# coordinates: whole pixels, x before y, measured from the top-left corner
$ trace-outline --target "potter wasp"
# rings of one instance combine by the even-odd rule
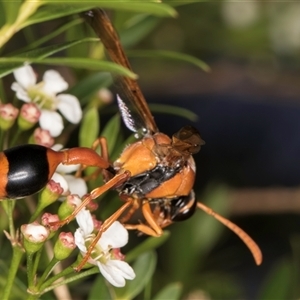
[[[123,201],[123,205],[104,221],[100,230],[90,245],[87,253],[76,269],[78,271],[84,266],[101,236],[117,219],[129,230],[136,230],[144,234],[152,236],[161,236],[164,228],[174,222],[185,220],[192,216],[197,207],[218,220],[238,235],[252,252],[255,262],[259,265],[262,261],[262,255],[260,249],[247,233],[227,219],[221,216],[202,203],[197,201],[193,190],[196,168],[192,155],[199,151],[204,142],[195,128],[187,126],[175,133],[171,138],[159,131],[142,93],[136,81],[126,77],[120,77],[116,79],[119,87],[118,103],[123,120],[127,127],[140,137],[138,141],[126,147],[115,162],[110,164],[106,142],[104,138],[99,139],[101,151],[101,157],[93,149],[83,148],[74,148],[57,152],[41,146],[28,145],[12,148],[0,153],[0,162],[1,166],[0,177],[1,181],[0,190],[0,198],[20,198],[37,192],[48,182],[59,163],[68,164],[81,164],[87,166],[95,166],[102,170],[105,181],[103,185],[91,191],[69,217],[58,223],[62,226],[72,220],[80,210],[92,200],[112,189],[116,190]],[[94,9],[82,15],[101,40],[112,61],[131,70],[129,62],[120,43],[118,36],[106,14],[100,9]],[[143,222],[136,224],[130,223],[131,218],[137,210],[141,210],[144,218]],[[133,119],[128,103],[139,116],[139,122]]]

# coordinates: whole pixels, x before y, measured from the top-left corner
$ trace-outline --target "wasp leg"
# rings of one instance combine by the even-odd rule
[[[130,173],[128,172],[124,172],[126,173],[119,174],[117,175],[109,181],[102,186],[95,189],[87,196],[83,199],[82,203],[77,207],[75,209],[66,219],[56,222],[51,223],[50,226],[54,226],[53,225],[61,227],[66,224],[67,224],[76,217],[76,216],[79,212],[81,210],[85,207],[93,200],[97,198],[104,193],[109,190],[120,184],[121,184],[125,181],[130,177]]]
[[[148,224],[147,225],[142,223],[138,224],[124,224],[125,228],[129,230],[137,230],[147,235],[158,237],[162,235],[163,231],[161,227],[158,224],[152,212],[150,205],[148,201],[143,202],[142,210],[143,214]]]
[[[131,201],[131,207],[127,213],[120,219],[120,222],[123,224],[127,222],[131,219],[132,216],[139,207],[139,200],[133,199],[132,197],[122,194],[121,193],[120,198],[121,200],[125,202]]]
[[[262,262],[262,254],[260,249],[258,246],[250,236],[238,226],[227,219],[221,216],[215,212],[213,210],[202,203],[201,202],[197,202],[197,204],[198,208],[202,210],[206,213],[212,216],[236,234],[245,244],[248,247],[252,254],[257,265],[260,265]]]

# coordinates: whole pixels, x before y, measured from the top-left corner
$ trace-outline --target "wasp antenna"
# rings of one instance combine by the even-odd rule
[[[260,249],[253,239],[243,230],[238,226],[215,212],[213,210],[202,203],[201,202],[197,202],[197,204],[198,208],[202,210],[209,215],[213,216],[216,219],[236,234],[245,244],[248,247],[252,254],[257,265],[260,265],[262,262],[262,253]]]

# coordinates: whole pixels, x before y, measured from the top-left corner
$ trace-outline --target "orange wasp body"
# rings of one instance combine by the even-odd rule
[[[126,77],[118,77],[117,82],[119,87],[118,104],[124,122],[129,129],[139,135],[139,131],[128,107],[123,101],[128,101],[140,118],[142,125],[142,139],[126,147],[118,159],[112,165],[114,171],[104,172],[106,184],[93,190],[75,210],[62,224],[69,222],[87,203],[111,189],[116,189],[124,203],[119,209],[103,222],[102,226],[96,237],[91,243],[83,260],[75,270],[80,270],[87,261],[103,232],[109,228],[114,221],[120,220],[127,229],[135,230],[151,236],[159,236],[163,233],[162,229],[175,221],[181,221],[190,217],[197,207],[214,217],[238,235],[250,249],[258,266],[262,261],[262,255],[259,248],[249,235],[236,225],[216,213],[202,203],[196,201],[193,189],[196,168],[192,155],[198,152],[204,143],[196,129],[190,126],[185,127],[171,137],[159,132],[145,99],[136,81]],[[130,69],[130,65],[121,45],[118,36],[106,14],[100,9],[93,9],[83,15],[100,39],[114,62]],[[140,208],[145,220],[137,224],[128,223],[134,213]],[[103,158],[108,161],[107,149],[105,140],[101,138],[100,143]]]
[[[145,234],[153,236],[160,236],[163,232],[163,228],[175,221],[181,221],[190,217],[197,207],[213,216],[237,234],[245,243],[251,251],[257,264],[261,264],[262,256],[260,250],[253,240],[240,228],[196,200],[193,190],[196,168],[192,155],[198,152],[204,143],[196,129],[190,126],[184,127],[171,137],[159,132],[143,95],[135,80],[125,77],[119,77],[118,81],[124,101],[129,101],[140,117],[142,124],[142,138],[124,149],[120,156],[112,165],[109,161],[107,146],[104,138],[100,138],[98,142],[101,148],[101,156],[91,149],[85,148],[75,148],[57,152],[41,146],[33,145],[26,145],[12,148],[0,153],[0,198],[20,198],[37,192],[48,182],[59,163],[67,164],[81,164],[87,166],[95,166],[103,170],[105,184],[93,190],[73,212],[69,217],[58,223],[62,226],[72,220],[80,210],[90,202],[109,190],[114,189],[118,191],[124,204],[107,219],[103,223],[97,235],[90,245],[87,253],[76,269],[80,270],[88,260],[102,234],[114,222],[119,219],[127,229],[137,230]],[[98,35],[114,62],[130,69],[129,63],[122,48],[118,37],[110,21],[102,10],[94,9],[84,14],[84,17]],[[118,97],[120,112],[127,127],[138,134],[139,131],[128,108],[120,97]],[[137,224],[129,223],[132,216],[137,209],[141,209],[145,220]]]

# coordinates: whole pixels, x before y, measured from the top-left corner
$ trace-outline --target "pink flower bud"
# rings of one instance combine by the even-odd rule
[[[34,141],[36,144],[44,146],[49,148],[53,146],[54,144],[54,138],[51,136],[49,131],[48,130],[44,130],[40,128],[36,128],[33,135]]]
[[[14,123],[18,115],[19,110],[12,105],[13,104],[7,103],[9,104],[0,104],[0,128],[4,130],[8,130]]]
[[[63,192],[64,191],[60,184],[60,183],[57,182],[51,179],[50,179],[46,186],[46,187],[49,191],[58,195],[61,195]]]
[[[65,233],[66,232],[61,232],[56,243],[54,247],[54,255],[56,259],[61,261],[62,260],[68,257],[75,248],[76,246],[74,237],[72,233],[71,232]]]
[[[60,239],[63,245],[67,248],[72,249],[72,250],[76,248],[75,240],[73,234],[70,232],[61,232],[58,238]]]
[[[60,226],[58,222],[60,221],[60,220],[57,214],[44,213],[41,218],[41,221],[42,225],[43,225],[50,228],[50,231],[56,231],[58,230]]]
[[[17,118],[19,110],[12,105],[13,104],[7,103],[9,104],[0,104],[0,117],[5,120],[15,120]]]
[[[37,105],[33,103],[25,103],[21,108],[20,115],[22,118],[30,123],[35,124],[37,123],[40,117],[41,113]]]
[[[68,195],[65,201],[61,204],[59,208],[58,213],[59,216],[62,220],[66,218],[71,214],[72,214],[75,209],[80,205],[82,201],[78,195],[70,194],[72,195]]]
[[[96,202],[92,200],[93,201],[90,201],[86,207],[88,210],[92,212],[97,210],[99,206],[97,202],[96,204]]]

